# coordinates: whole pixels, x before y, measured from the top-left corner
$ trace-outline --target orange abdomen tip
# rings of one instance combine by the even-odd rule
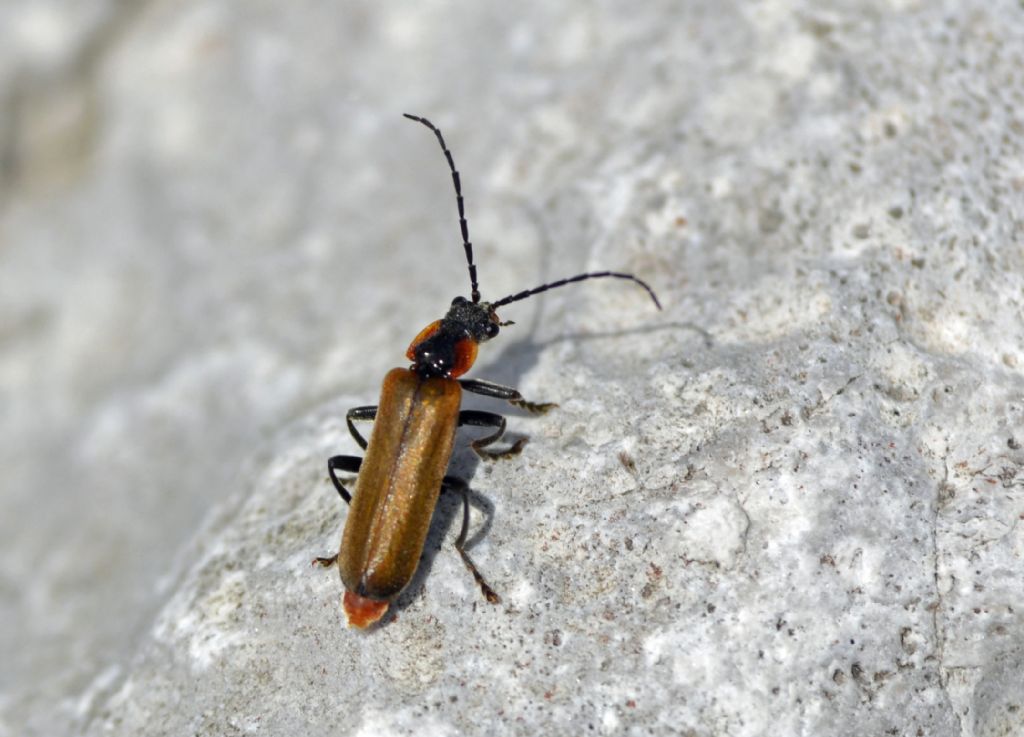
[[[346,591],[343,598],[343,606],[349,625],[359,628],[365,628],[381,619],[389,607],[389,602],[363,597],[350,591]]]

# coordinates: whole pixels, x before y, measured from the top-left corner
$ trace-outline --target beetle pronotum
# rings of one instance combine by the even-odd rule
[[[425,118],[405,114],[434,132],[451,170],[471,287],[470,299],[456,296],[444,317],[426,326],[413,340],[405,354],[412,366],[390,370],[383,381],[379,405],[352,408],[346,415],[348,429],[365,453],[364,457],[341,455],[328,459],[328,472],[336,490],[350,507],[338,554],[313,561],[323,566],[338,565],[345,590],[342,604],[349,624],[362,628],[378,621],[415,574],[440,491],[458,492],[463,498],[463,522],[455,547],[489,603],[500,601],[464,549],[469,525],[469,487],[465,481],[446,474],[458,425],[494,428],[494,432],[470,443],[473,450],[483,459],[492,460],[521,452],[525,438],[500,451],[486,449],[505,433],[506,419],[495,413],[460,409],[462,390],[504,400],[537,415],[550,410],[555,404],[529,402],[515,389],[476,379],[459,379],[475,362],[478,344],[497,336],[500,327],[513,323],[500,321],[496,309],[551,289],[592,278],[617,278],[631,281],[643,287],[660,310],[660,304],[650,285],[630,274],[608,271],[583,273],[513,294],[493,302],[481,301],[458,171],[440,130]],[[337,472],[359,473],[352,496],[338,477]],[[356,429],[353,421],[375,421],[369,442]]]

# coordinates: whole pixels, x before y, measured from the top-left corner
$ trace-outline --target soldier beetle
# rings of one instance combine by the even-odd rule
[[[633,281],[645,290],[660,310],[661,306],[650,285],[630,274],[607,271],[583,273],[510,295],[493,302],[481,301],[466,218],[459,174],[439,128],[423,117],[404,115],[434,132],[449,166],[454,185],[462,237],[471,283],[470,299],[455,297],[444,317],[426,326],[413,340],[405,354],[412,366],[392,369],[384,379],[379,404],[350,409],[345,417],[351,435],[366,454],[363,458],[341,454],[328,459],[328,475],[339,494],[350,507],[338,554],[313,560],[326,567],[337,563],[345,590],[342,604],[349,624],[362,629],[378,621],[410,581],[417,568],[435,506],[441,490],[459,493],[463,501],[463,521],[455,547],[489,603],[501,601],[464,550],[470,519],[469,488],[465,481],[446,474],[457,428],[464,425],[491,428],[494,432],[471,442],[472,449],[483,459],[492,460],[520,453],[526,441],[525,437],[498,451],[486,449],[503,436],[507,420],[496,413],[460,409],[462,390],[506,401],[533,414],[543,414],[556,404],[527,402],[516,389],[477,379],[461,379],[475,361],[478,345],[497,336],[501,327],[514,323],[500,321],[496,309],[554,288],[593,278],[615,278]],[[338,477],[338,472],[358,474],[353,495],[349,493]],[[354,421],[375,421],[369,441],[355,428]]]

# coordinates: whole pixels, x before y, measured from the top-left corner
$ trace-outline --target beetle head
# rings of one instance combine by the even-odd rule
[[[498,334],[500,326],[508,323],[502,323],[489,303],[474,303],[461,296],[454,299],[445,317],[428,325],[414,338],[407,351],[407,358],[413,362],[413,370],[423,376],[436,376],[446,378],[456,378],[467,372],[475,361],[478,344],[489,340]]]

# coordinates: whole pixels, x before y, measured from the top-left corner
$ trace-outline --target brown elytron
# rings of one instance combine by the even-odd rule
[[[455,188],[462,238],[471,280],[471,299],[456,296],[444,318],[430,324],[416,335],[406,354],[412,366],[392,369],[384,380],[379,405],[353,408],[346,414],[349,431],[366,453],[365,458],[343,455],[328,459],[328,470],[334,486],[350,508],[338,554],[313,561],[327,567],[337,561],[345,590],[343,605],[349,624],[362,628],[379,620],[415,574],[440,491],[457,491],[463,498],[463,522],[455,547],[489,603],[500,601],[464,550],[469,524],[469,488],[465,481],[446,474],[457,427],[463,425],[493,428],[494,432],[470,443],[479,457],[489,460],[518,454],[525,443],[525,438],[498,452],[484,449],[504,435],[505,419],[496,413],[460,409],[462,390],[501,399],[538,415],[557,405],[527,402],[516,389],[479,380],[459,378],[474,365],[478,344],[497,336],[502,325],[495,309],[560,286],[589,279],[609,277],[633,281],[643,287],[660,310],[656,295],[647,284],[631,274],[606,271],[584,273],[513,294],[494,302],[481,302],[458,172],[440,130],[424,118],[405,115],[433,130],[447,160]],[[337,476],[338,472],[359,473],[353,498]],[[356,429],[352,421],[376,421],[368,443]]]
[[[388,373],[383,383],[375,424],[360,468],[339,551],[338,560],[342,581],[347,591],[361,598],[388,601],[397,596],[412,577],[418,564],[453,446],[461,398],[461,388],[457,381],[437,377],[425,378],[407,369],[395,368]]]

